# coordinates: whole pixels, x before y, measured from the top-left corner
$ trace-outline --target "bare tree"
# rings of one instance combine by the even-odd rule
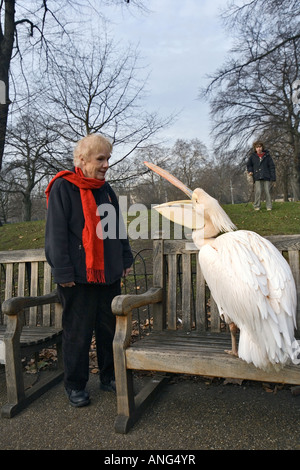
[[[201,98],[210,99],[214,126],[213,134],[217,137],[219,150],[226,149],[230,143],[236,150],[236,155],[243,151],[252,136],[267,133],[270,139],[268,143],[279,142],[279,133],[282,144],[292,149],[292,181],[294,197],[297,201],[300,197],[300,153],[299,130],[299,105],[295,88],[299,78],[300,4],[298,0],[250,0],[239,5],[233,1],[224,9],[223,18],[226,26],[233,39],[233,46],[226,61],[210,78],[209,86],[200,93]]]
[[[48,58],[49,55],[54,54],[61,44],[62,39],[64,35],[68,35],[75,29],[75,19],[71,22],[69,18],[74,11],[81,11],[80,19],[83,19],[82,9],[87,14],[99,14],[99,1],[89,0],[83,7],[82,2],[74,0],[57,0],[53,2],[45,0],[1,0],[0,5],[0,83],[4,85],[5,91],[5,99],[0,101],[0,170],[1,172],[5,141],[8,115],[11,102],[10,91],[11,81],[18,90],[20,82],[15,79],[10,79],[16,59],[20,59],[18,66],[23,75],[22,81],[27,80],[23,62],[24,57],[28,51],[34,56]],[[110,5],[112,1],[117,5],[131,5],[140,9],[147,10],[142,2],[135,0],[110,0]],[[109,2],[102,0],[102,7]]]
[[[150,206],[151,202],[160,203],[169,201],[182,199],[182,191],[177,188],[165,180],[146,168],[143,162],[147,160],[167,170],[172,174],[177,177],[189,187],[194,190],[197,187],[202,170],[210,163],[210,160],[206,146],[200,140],[196,138],[190,140],[178,139],[175,143],[172,148],[160,146],[154,146],[149,149],[145,149],[138,152],[133,160],[139,172],[140,176],[132,185],[134,198]]]
[[[288,46],[300,38],[300,30],[299,26],[300,12],[300,5],[298,0],[252,0],[246,1],[243,5],[237,4],[233,0],[224,8],[222,16],[225,26],[234,40],[234,44],[227,60],[222,67],[217,70],[211,77],[211,81],[208,87],[208,92],[219,87],[223,79],[228,79],[237,72],[241,72],[249,66],[259,62],[275,52],[280,52],[284,47]]]
[[[114,146],[114,153],[115,159],[111,165],[113,172],[117,164],[124,160],[136,150],[147,147],[156,142],[158,133],[172,122],[175,117],[160,118],[156,112],[150,113],[144,110],[143,103],[148,76],[145,70],[144,79],[141,79],[141,67],[137,49],[131,46],[122,47],[104,35],[100,38],[94,38],[94,42],[87,51],[73,45],[68,49],[62,50],[51,63],[49,69],[47,93],[47,106],[46,113],[51,116],[51,120],[57,123],[57,128],[61,127],[61,139],[66,141],[70,144],[87,134],[100,132],[110,138]],[[116,174],[112,176],[112,180],[118,180],[120,176],[116,169]]]
[[[57,133],[53,131],[53,128],[41,120],[39,114],[33,114],[27,115],[23,115],[17,123],[12,127],[8,127],[7,131],[9,144],[6,151],[8,158],[8,163],[4,163],[0,181],[0,189],[1,193],[10,194],[17,194],[21,196],[22,206],[20,211],[22,214],[22,220],[26,221],[30,221],[32,217],[32,199],[35,189],[53,169],[52,148],[58,138]]]
[[[209,162],[209,155],[206,146],[198,138],[189,140],[183,139],[178,139],[175,143],[172,149],[171,172],[187,185],[190,189],[195,189],[196,182],[199,176],[199,171]]]
[[[225,150],[231,145],[235,147],[238,158],[241,151],[246,158],[245,146],[249,145],[249,140],[264,135],[268,136],[268,144],[281,141],[292,148],[293,157],[290,161],[293,178],[293,189],[295,201],[300,199],[300,107],[293,102],[293,84],[299,75],[299,64],[298,60],[300,44],[300,40],[295,40],[289,44],[275,51],[259,61],[255,62],[243,69],[238,70],[223,78],[220,87],[211,97],[211,113],[215,137],[218,151]],[[254,38],[249,37],[249,54],[254,42]]]
[[[24,97],[24,106],[19,109],[19,120],[8,128],[8,138],[2,175],[1,189],[7,193],[21,195],[23,208],[23,220],[30,220],[32,215],[32,199],[37,186],[41,182],[49,180],[49,176],[64,168],[69,168],[73,165],[72,152],[73,143],[86,134],[100,132],[110,137],[114,145],[114,154],[117,148],[117,160],[110,170],[110,181],[119,182],[122,186],[138,174],[139,168],[132,163],[128,157],[137,149],[150,148],[157,133],[172,121],[172,116],[162,120],[156,113],[149,114],[143,110],[142,102],[147,76],[144,81],[138,80],[139,63],[136,49],[130,48],[117,49],[113,42],[104,37],[102,42],[98,41],[97,46],[91,47],[90,53],[80,52],[72,43],[69,50],[65,50],[56,56],[56,61],[49,58],[47,75],[35,74],[36,84],[33,95]]]
[[[144,161],[149,161],[161,167],[166,168],[170,166],[171,160],[171,149],[158,145],[138,150],[131,160],[135,168],[138,175],[131,183],[131,201],[134,202],[138,201],[150,207],[152,203],[160,203],[167,202],[169,198],[169,190],[171,186],[168,182],[151,171],[145,166]]]

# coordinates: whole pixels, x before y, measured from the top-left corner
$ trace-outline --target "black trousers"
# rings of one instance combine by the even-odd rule
[[[115,318],[111,310],[111,303],[114,297],[120,293],[120,281],[110,285],[77,284],[73,287],[62,287],[58,285],[58,293],[63,309],[62,323],[63,329],[63,349],[64,371],[64,383],[66,387],[76,390],[80,390],[84,389],[89,377],[89,354],[93,331],[95,334],[98,365],[100,372],[100,379],[102,383],[107,383],[114,378],[114,374],[113,351],[112,346],[115,330]]]

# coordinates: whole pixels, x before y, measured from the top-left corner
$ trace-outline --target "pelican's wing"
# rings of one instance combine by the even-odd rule
[[[170,202],[155,206],[152,208],[156,210],[161,214],[168,219],[177,224],[182,225],[186,227],[194,230],[195,229],[199,230],[203,228],[204,224],[203,213],[196,212],[194,208],[191,200],[184,200],[180,201],[176,201]]]
[[[199,259],[204,276],[221,313],[224,313],[227,321],[233,321],[240,328],[239,357],[249,362],[253,362],[257,367],[266,368],[270,364],[284,364],[293,354],[294,333],[296,305],[296,289],[292,274],[288,264],[276,248],[271,243],[253,232],[245,231],[238,231],[224,234],[215,240],[216,250],[209,246],[205,246],[200,250]]]

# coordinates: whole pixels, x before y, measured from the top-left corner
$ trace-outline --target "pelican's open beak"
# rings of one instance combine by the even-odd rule
[[[203,218],[203,214],[199,214],[194,208],[192,200],[185,200],[183,201],[174,201],[155,206],[153,206],[153,209],[157,210],[160,214],[175,223],[184,226],[193,230],[198,230],[202,229],[204,225]]]
[[[184,226],[194,230],[202,229],[204,225],[203,220],[203,215],[195,211],[192,199],[193,191],[190,189],[179,180],[167,171],[154,164],[144,161],[145,165],[183,191],[187,195],[189,196],[190,200],[174,201],[152,207],[165,217],[173,222]]]
[[[163,169],[156,165],[145,161],[144,164],[150,168],[150,169],[158,174],[163,177],[175,186],[182,190],[191,200],[193,192],[191,189],[190,189],[179,180],[168,172],[168,171]]]

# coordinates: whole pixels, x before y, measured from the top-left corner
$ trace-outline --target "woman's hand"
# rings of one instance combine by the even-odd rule
[[[71,281],[73,282],[63,283],[58,284],[62,287],[71,287],[75,286],[75,282]]]
[[[127,268],[123,270],[123,274],[122,275],[123,277],[127,277],[127,276],[130,272],[131,271],[131,267],[129,268]]]

